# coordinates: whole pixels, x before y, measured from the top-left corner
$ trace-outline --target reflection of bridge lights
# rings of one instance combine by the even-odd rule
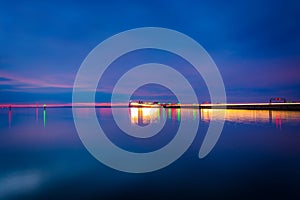
[[[168,108],[168,117],[170,121],[171,119],[171,114],[172,116],[171,112],[171,108]]]
[[[195,122],[197,115],[197,113],[195,109],[193,109],[193,119]]]
[[[46,109],[44,109],[43,113],[43,117],[44,127],[46,127]]]
[[[36,122],[38,122],[38,107],[37,105],[35,112]]]
[[[176,108],[177,114],[177,120],[180,121],[181,117],[181,113],[179,107],[177,110]]]
[[[12,117],[12,111],[11,108],[8,112],[8,116],[9,128],[11,127]]]
[[[160,120],[160,109],[162,108],[137,108],[134,107],[130,108],[130,114],[131,122],[132,124],[136,124],[140,126],[145,126],[153,122],[156,122]]]
[[[276,115],[276,128],[280,128],[281,130],[282,126],[282,120],[281,115],[277,114]]]
[[[226,112],[225,120],[230,122],[247,123],[266,123],[275,124],[277,128],[282,128],[282,123],[285,122],[297,122],[300,118],[300,113],[297,111],[286,111],[264,110],[241,110],[227,109]],[[208,122],[211,120],[211,113],[214,109],[201,109],[201,120]],[[216,118],[213,120],[220,120],[216,114]]]
[[[197,109],[191,109],[171,108],[148,108],[142,107],[144,108],[131,107],[129,111],[131,122],[132,124],[136,124],[140,126],[145,126],[151,123],[160,122],[161,118],[163,120],[167,119],[169,121],[175,122],[179,122],[185,119],[191,119],[196,120],[199,116],[199,110]]]

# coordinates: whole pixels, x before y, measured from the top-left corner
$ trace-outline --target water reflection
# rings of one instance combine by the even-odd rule
[[[10,109],[9,108],[8,115],[9,128],[11,128],[12,118],[12,110]]]
[[[237,110],[230,109],[226,110],[226,115],[225,120],[230,122],[243,123],[264,123],[275,124],[277,128],[281,129],[283,122],[299,122],[300,118],[300,112],[294,111],[283,111],[261,110]],[[201,119],[206,122],[209,122],[211,119],[211,115],[212,109],[201,109]],[[216,120],[221,120],[217,118]]]
[[[200,119],[204,122],[209,123],[212,117],[212,109],[191,109],[169,108],[129,108],[129,110],[125,109],[124,116],[122,113],[120,108],[120,115],[125,118],[129,117],[129,123],[138,125],[143,127],[148,125],[151,123],[161,123],[166,119],[173,122],[179,122],[182,120],[194,120]],[[277,128],[281,129],[284,123],[290,122],[293,123],[299,123],[300,119],[300,111],[285,111],[263,110],[241,110],[227,109],[226,112],[225,121],[237,123],[265,123],[274,125]],[[11,128],[13,123],[13,112],[15,113],[14,109],[10,108],[6,110],[7,116],[8,127]],[[86,116],[91,116],[91,109],[81,108],[83,109],[78,109],[78,113],[81,117]],[[97,109],[101,116],[111,115],[110,108],[101,108]],[[47,115],[47,110],[44,106],[42,117],[43,117],[43,126],[46,127]],[[40,108],[36,107],[35,110],[35,120],[38,124],[39,116],[39,112]],[[218,116],[213,120],[221,120]]]
[[[43,117],[44,127],[46,127],[46,109],[44,109],[43,112]]]
[[[281,129],[282,125],[282,119],[280,115],[276,115],[276,127]]]
[[[36,124],[38,121],[38,107],[36,107],[35,114],[36,120]]]
[[[177,121],[180,121],[181,117],[181,112],[179,111],[182,111],[178,108],[176,109],[177,113]]]
[[[136,124],[140,126],[146,126],[151,123],[160,121],[160,114],[161,116],[160,108],[130,108],[130,116],[131,122],[132,124]]]
[[[19,118],[19,114],[23,115],[25,113],[20,112],[20,108],[17,108],[15,109],[10,108],[6,111],[5,109],[5,112],[4,110],[5,116],[7,111],[7,117],[8,127],[11,128],[12,128],[12,124],[16,124],[12,122],[17,119]],[[35,123],[38,124],[39,118],[39,109],[41,109],[37,107],[36,106],[35,111],[33,111],[31,116],[34,117],[35,117]],[[43,124],[45,128],[46,126],[46,120],[47,112],[45,108],[43,111]],[[26,108],[26,110],[29,109],[31,112],[32,110],[31,108]],[[12,119],[14,118],[13,115],[14,115],[16,119]]]
[[[165,108],[130,108],[130,116],[131,122],[132,124],[136,124],[140,126],[146,126],[151,123],[156,123],[160,122],[161,118],[164,119],[166,119],[166,114],[168,118],[168,119],[174,121],[180,121],[181,117],[181,111],[180,109],[176,109],[168,108],[166,113],[166,111]]]
[[[127,120],[130,127],[134,121],[133,111],[144,116],[139,118],[151,123],[141,128],[148,128],[153,121],[155,127],[163,121],[167,120],[165,128],[162,132],[148,138],[129,137],[114,124],[111,108],[97,108],[99,123],[105,123],[107,136],[119,147],[132,152],[141,153],[153,151],[162,148],[172,140],[178,128],[178,121],[191,120],[200,120],[199,131],[199,136],[187,152],[171,166],[158,172],[141,175],[146,177],[145,181],[150,180],[155,183],[155,191],[168,195],[174,194],[173,188],[179,187],[184,189],[184,194],[191,194],[198,199],[203,198],[199,192],[199,185],[210,195],[216,185],[226,188],[219,194],[231,196],[227,191],[236,191],[237,186],[248,195],[248,189],[257,183],[259,188],[263,185],[269,191],[292,191],[292,194],[298,194],[297,185],[300,179],[298,171],[300,166],[299,145],[300,111],[292,111],[226,110],[226,126],[218,143],[207,159],[199,160],[197,156],[202,141],[201,137],[205,134],[211,117],[211,109],[168,109],[162,108],[152,112],[137,111],[127,108],[118,108],[118,115]],[[125,185],[129,185],[128,190],[136,191],[136,189],[143,191],[147,183],[141,182],[140,176],[130,175],[114,171],[96,161],[86,150],[79,138],[74,125],[72,108],[48,108],[44,111],[41,105],[38,109],[34,108],[4,108],[0,109],[0,144],[2,160],[0,167],[0,199],[9,199],[8,195],[21,197],[27,195],[33,199],[39,199],[44,196],[50,196],[56,198],[73,194],[70,198],[83,198],[88,194],[94,194],[101,198],[115,197],[116,191],[123,191]],[[90,108],[77,108],[75,114],[84,118],[90,118],[93,114],[94,110]],[[68,190],[59,190],[62,182]],[[215,173],[216,166],[223,166],[218,168],[218,174]],[[107,190],[108,186],[117,190]],[[280,180],[274,183],[274,177]],[[134,192],[131,197],[138,195]],[[112,152],[107,155],[113,157]],[[251,126],[245,125],[252,122]],[[103,141],[98,141],[100,146]],[[211,184],[206,184],[209,179]],[[241,123],[238,127],[235,123]],[[178,184],[178,178],[182,181]]]
[[[199,109],[190,109],[170,108],[129,108],[129,115],[132,124],[136,124],[140,126],[145,126],[151,123],[155,123],[160,122],[161,119],[165,120],[166,118],[170,121],[175,122],[179,122],[183,119],[188,119],[197,120],[199,117]]]

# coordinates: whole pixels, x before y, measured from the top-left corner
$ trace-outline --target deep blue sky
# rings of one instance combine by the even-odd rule
[[[152,26],[170,28],[181,32],[193,38],[205,48],[215,61],[223,77],[229,102],[261,101],[268,101],[270,97],[285,97],[289,100],[300,101],[300,5],[299,1],[262,1],[258,0],[246,1],[153,1],[110,1],[96,2],[90,1],[73,2],[43,1],[0,1],[0,103],[34,102],[71,102],[72,87],[76,73],[81,63],[90,51],[102,41],[115,34],[125,30],[139,27]],[[199,99],[204,101],[209,100],[205,93],[199,95]],[[110,95],[104,92],[96,95],[104,98]]]

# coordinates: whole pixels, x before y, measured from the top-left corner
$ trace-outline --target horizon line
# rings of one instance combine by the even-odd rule
[[[43,103],[44,104],[36,103],[35,104],[29,103],[10,103],[0,104],[0,108],[43,108],[48,107],[46,108],[73,107],[128,107],[129,103],[113,103],[109,102],[93,103],[89,103],[83,102],[81,103],[47,103],[49,104]],[[188,106],[195,106],[193,107],[203,106],[207,107],[208,106],[241,106],[252,105],[256,106],[271,105],[269,104],[276,105],[296,105],[300,104],[300,102],[260,102],[262,103],[256,102],[248,102],[226,103],[191,103],[187,104],[173,103],[169,102],[167,103],[163,103],[161,104],[167,105]]]

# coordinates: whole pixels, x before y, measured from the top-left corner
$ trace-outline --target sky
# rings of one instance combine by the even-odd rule
[[[224,82],[228,102],[268,102],[271,97],[283,97],[290,101],[300,101],[300,2],[287,0],[273,1],[256,0],[248,1],[154,1],[57,1],[0,1],[0,103],[70,103],[72,99],[72,90],[76,74],[85,57],[102,41],[122,31],[140,27],[162,27],[172,29],[186,34],[203,46],[210,55],[218,67]],[[149,97],[153,100],[161,98],[165,100],[174,100],[172,93],[168,89],[155,85],[141,87],[136,94],[136,98],[145,98]],[[175,65],[182,62],[176,57],[165,52],[148,52],[136,52],[139,58],[128,55],[126,63],[131,63],[130,59],[137,60],[150,61],[158,56],[161,62],[165,62],[171,65]],[[116,72],[110,72],[103,83],[99,83],[96,101],[105,102],[110,100],[113,81],[108,81],[116,78]],[[200,80],[197,92],[199,102],[209,101],[209,96],[204,84]],[[188,70],[183,70],[187,75],[193,72]]]

